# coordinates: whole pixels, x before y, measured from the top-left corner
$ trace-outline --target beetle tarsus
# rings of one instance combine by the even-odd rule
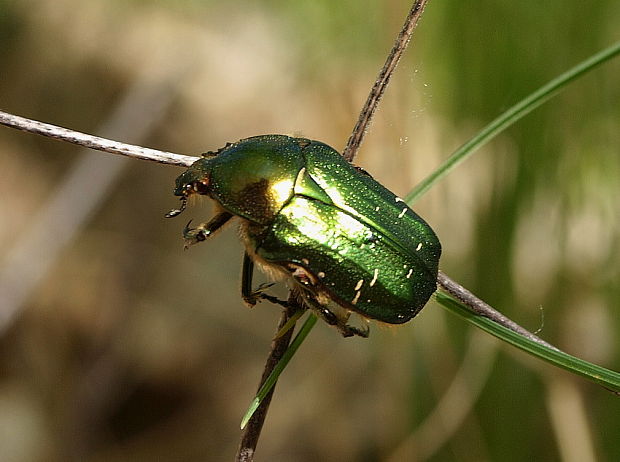
[[[190,246],[206,240],[210,233],[210,231],[202,224],[195,228],[191,228],[190,225],[192,220],[190,220],[184,228],[183,232],[183,236],[185,240],[185,247],[186,249]]]
[[[358,336],[366,339],[369,335],[369,327],[367,326],[363,329],[347,324],[349,316],[341,317],[324,306],[318,309],[315,309],[323,320],[328,324],[336,327],[343,337],[348,338],[346,337]]]
[[[358,336],[364,338],[368,338],[369,334],[369,330],[368,326],[362,329],[346,324],[343,326],[338,326],[339,330],[344,337]]]
[[[260,294],[260,299],[263,299],[268,301],[274,304],[279,305],[285,308],[289,308],[292,306],[287,300],[283,300],[271,295],[267,294]]]
[[[350,325],[346,323],[339,323],[335,325],[335,326],[344,338],[355,336],[358,336],[364,338],[368,338],[370,330],[368,326],[365,326],[365,328],[360,328]]]
[[[259,301],[265,300],[277,305],[279,305],[285,308],[290,308],[291,304],[286,300],[282,300],[274,296],[264,293],[267,290],[275,284],[273,283],[263,283],[258,286],[249,296],[243,296],[244,302],[251,308],[255,306]]]

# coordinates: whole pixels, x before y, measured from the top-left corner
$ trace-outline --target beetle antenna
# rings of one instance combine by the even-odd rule
[[[187,198],[188,197],[184,196],[180,198],[181,202],[181,207],[178,209],[174,209],[167,213],[166,213],[165,217],[168,218],[172,218],[177,216],[185,210],[187,203]]]

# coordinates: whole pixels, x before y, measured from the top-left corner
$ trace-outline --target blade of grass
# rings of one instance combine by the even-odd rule
[[[244,428],[262,401],[277,381],[279,376],[287,365],[316,323],[317,318],[314,314],[310,314],[293,340],[285,353],[265,382],[250,405],[243,418],[241,424],[241,429]]]
[[[558,93],[571,82],[582,76],[620,53],[620,41],[595,54],[549,82],[510,108],[485,127],[481,131],[460,147],[440,166],[423,180],[404,198],[408,205],[414,203],[433,185],[443,178],[459,164],[481,147],[505,129],[542,104]]]
[[[518,348],[551,364],[583,377],[620,395],[620,373],[604,368],[529,339],[507,328],[502,326],[487,318],[474,313],[467,307],[444,292],[438,291],[435,296],[437,301],[445,308],[488,333]]]

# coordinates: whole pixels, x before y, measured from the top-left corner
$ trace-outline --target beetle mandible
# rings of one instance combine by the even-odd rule
[[[181,197],[181,207],[168,213],[167,217],[177,216],[185,209],[188,197],[194,194],[207,195],[216,202],[216,214],[210,221],[193,228],[186,226],[183,233],[187,246],[203,241],[234,217],[238,217],[245,250],[242,277],[242,297],[250,307],[262,299],[282,304],[286,303],[264,293],[267,286],[252,290],[253,266],[257,263],[273,280],[284,280],[300,301],[341,332],[343,336],[368,336],[368,327],[358,328],[348,323],[351,313],[357,313],[367,321],[372,319],[391,324],[401,324],[410,320],[421,310],[435,290],[441,246],[432,228],[399,198],[372,178],[367,172],[350,164],[336,150],[318,141],[281,135],[261,135],[230,143],[216,152],[208,152],[177,178],[174,194]]]

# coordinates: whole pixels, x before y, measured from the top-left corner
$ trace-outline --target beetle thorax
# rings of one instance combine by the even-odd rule
[[[287,146],[282,147],[281,138],[292,140],[287,137],[275,137],[277,142],[271,143],[269,138],[259,141],[251,138],[233,145],[219,153],[215,158],[205,159],[211,166],[209,187],[211,197],[232,213],[256,223],[263,224],[270,223],[292,196],[297,175],[303,166],[303,159],[296,144],[292,142]]]

